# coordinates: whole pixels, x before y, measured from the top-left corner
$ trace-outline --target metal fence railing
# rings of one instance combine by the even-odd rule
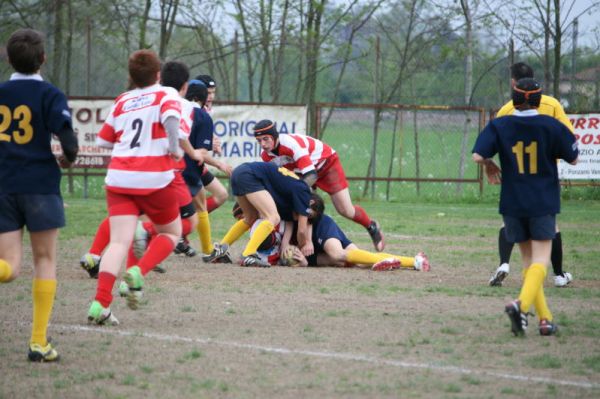
[[[385,200],[396,200],[411,195],[443,198],[470,195],[480,195],[483,187],[483,178],[480,168],[471,161],[471,150],[477,136],[485,124],[486,112],[483,108],[469,107],[394,105],[318,104],[316,115],[318,128],[315,135],[330,145],[338,152],[348,178],[352,183],[352,195]]]

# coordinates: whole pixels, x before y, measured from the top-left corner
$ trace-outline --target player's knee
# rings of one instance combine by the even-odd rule
[[[215,193],[214,194],[214,199],[218,206],[222,205],[228,198],[228,193],[226,190],[222,190]]]
[[[278,215],[270,215],[268,218],[268,219],[273,225],[274,226],[278,225],[280,222],[280,216]]]

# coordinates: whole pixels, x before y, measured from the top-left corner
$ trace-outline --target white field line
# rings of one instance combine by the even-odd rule
[[[409,369],[424,369],[447,374],[481,375],[481,376],[511,380],[587,388],[600,388],[600,383],[557,379],[527,375],[521,375],[505,372],[488,371],[480,369],[470,369],[461,367],[437,365],[430,363],[416,363],[380,358],[362,354],[325,351],[302,350],[242,343],[230,341],[223,341],[206,338],[185,337],[176,335],[169,335],[154,333],[129,331],[108,327],[94,327],[79,325],[52,325],[52,328],[67,331],[88,332],[119,336],[134,337],[140,337],[170,342],[180,342],[195,343],[210,346],[235,348],[286,355],[298,355],[329,359],[371,363],[378,366],[390,366]]]

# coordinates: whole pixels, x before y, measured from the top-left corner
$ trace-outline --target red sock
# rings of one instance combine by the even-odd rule
[[[133,246],[130,246],[128,253],[128,255],[126,265],[126,269],[128,269],[138,264],[139,263],[139,259],[135,256],[133,249]]]
[[[361,224],[363,227],[367,228],[371,222],[371,220],[363,208],[355,204],[354,208],[355,210],[355,214],[352,220],[357,223]]]
[[[89,250],[89,253],[100,256],[109,243],[110,239],[110,227],[109,218],[107,217],[99,225],[95,236],[92,245]]]
[[[206,199],[207,210],[208,212],[209,213],[216,209],[220,206],[216,201],[214,198],[214,196],[211,196]]]
[[[155,229],[154,224],[151,222],[143,222],[143,228],[148,232],[151,237],[154,237],[157,233]]]
[[[148,248],[145,254],[139,261],[138,265],[141,269],[142,275],[146,275],[150,271],[169,256],[174,249],[175,245],[168,236],[159,233],[150,243]]]
[[[101,272],[98,274],[97,289],[95,299],[105,308],[109,307],[113,299],[112,292],[113,287],[116,280],[116,276],[107,272]]]
[[[186,218],[181,220],[182,226],[182,237],[185,237],[190,234],[192,230],[191,225],[191,221],[188,219],[190,218]],[[198,217],[195,215],[191,216],[194,217]]]

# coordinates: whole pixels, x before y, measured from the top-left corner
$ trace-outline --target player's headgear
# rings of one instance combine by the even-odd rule
[[[264,119],[255,124],[254,129],[254,136],[257,137],[265,135],[271,135],[275,141],[277,140],[279,135],[274,123],[270,120]]]
[[[534,72],[532,68],[527,64],[522,62],[514,63],[510,68],[511,74],[511,78],[517,81],[524,78],[534,78]]]
[[[512,96],[513,105],[517,107],[526,103],[527,103],[533,107],[538,108],[540,103],[542,94],[542,89],[539,83],[535,79],[531,78],[524,78],[517,81],[516,85],[513,87]]]
[[[216,81],[209,75],[197,75],[195,79],[203,82],[207,88],[216,88]]]
[[[203,82],[199,80],[193,79],[188,82],[188,89],[184,97],[189,101],[195,101],[193,102],[199,101],[203,106],[205,103],[208,95],[208,91],[206,86]]]

